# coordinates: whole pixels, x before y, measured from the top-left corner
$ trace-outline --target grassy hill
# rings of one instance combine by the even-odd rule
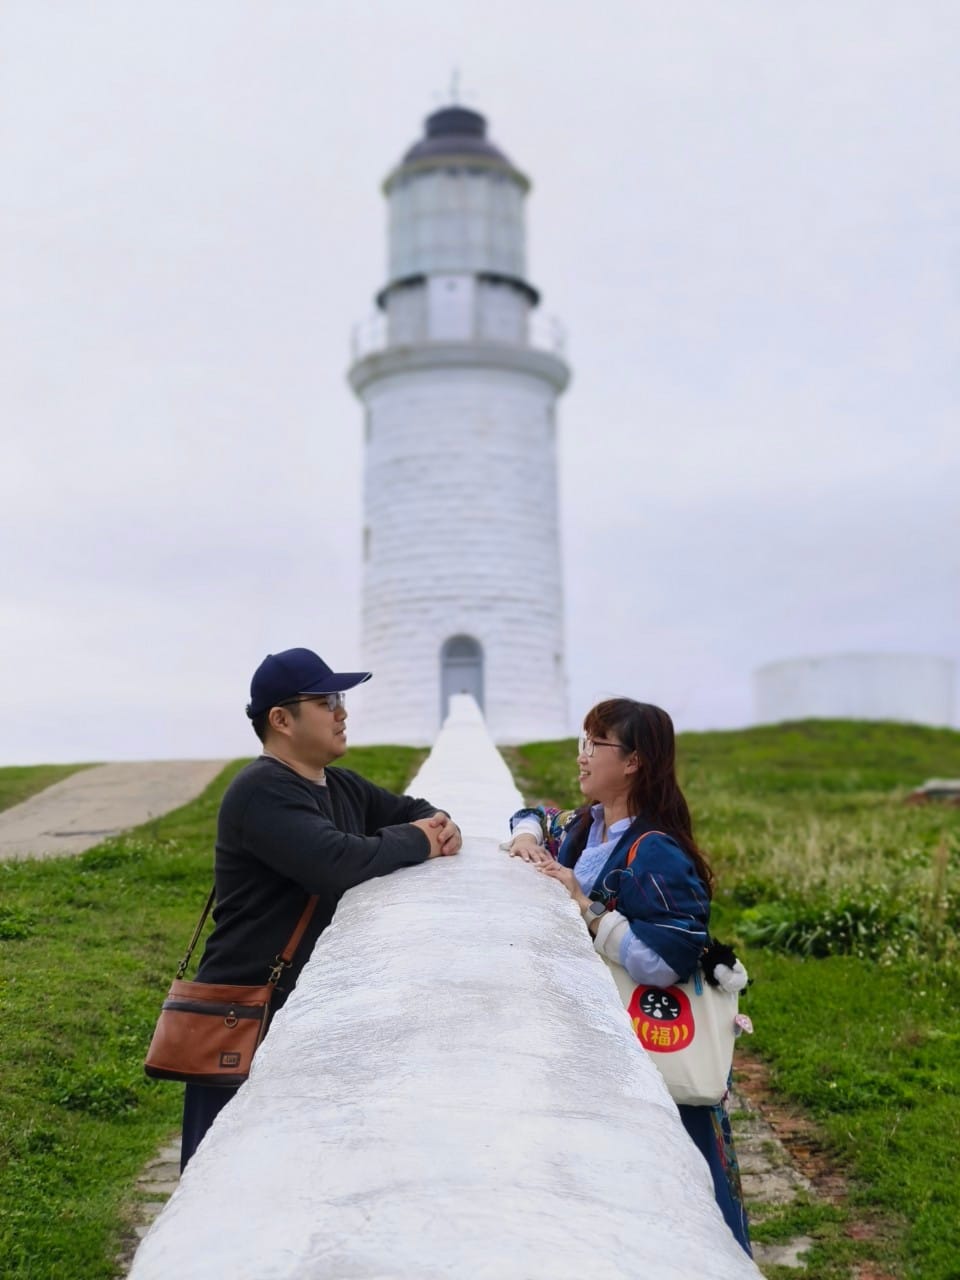
[[[960,1018],[957,1013],[960,808],[905,805],[906,793],[928,776],[960,776],[960,734],[906,726],[817,722],[735,732],[686,735],[681,740],[682,773],[700,837],[719,873],[714,926],[720,936],[740,938],[754,983],[744,1003],[758,1027],[751,1048],[769,1061],[777,1087],[815,1115],[840,1164],[854,1176],[853,1204],[835,1213],[810,1204],[802,1224],[817,1240],[807,1280],[848,1278],[854,1261],[876,1255],[891,1275],[937,1280],[958,1276],[960,1189],[953,1174],[960,1135]],[[0,1272],[6,1280],[109,1280],[127,1200],[142,1165],[179,1123],[180,1089],[145,1079],[140,1066],[163,993],[209,886],[216,808],[235,764],[192,805],[76,858],[0,865]],[[577,800],[573,741],[535,744],[508,753],[527,799]],[[390,748],[357,748],[347,762],[384,786],[402,788],[423,753]],[[875,1240],[851,1240],[845,1225],[866,1215],[881,1224]],[[769,1238],[796,1233],[798,1223],[772,1220],[759,1230]]]
[[[951,1174],[960,1137],[960,1023],[956,993],[960,970],[960,809],[940,804],[913,806],[904,797],[928,777],[960,777],[960,732],[890,724],[813,721],[732,732],[681,735],[677,752],[698,840],[709,853],[718,877],[713,930],[738,942],[754,982],[744,1002],[757,1027],[748,1049],[769,1061],[776,1087],[815,1116],[837,1160],[854,1178],[853,1202],[839,1215],[811,1210],[804,1224],[819,1240],[805,1274],[812,1280],[848,1276],[854,1259],[876,1257],[892,1274],[934,1280],[960,1276],[960,1185]],[[547,797],[565,807],[581,799],[575,780],[575,743],[536,743],[509,753],[518,783],[530,803]],[[877,1239],[856,1242],[844,1230],[850,1216],[877,1216]],[[770,1239],[789,1235],[799,1224],[772,1220],[756,1233]]]

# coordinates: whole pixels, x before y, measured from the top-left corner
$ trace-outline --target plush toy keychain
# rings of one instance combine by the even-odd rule
[[[706,982],[710,985],[731,994],[745,989],[748,983],[748,974],[743,965],[737,958],[732,947],[712,939],[701,955],[700,963]]]

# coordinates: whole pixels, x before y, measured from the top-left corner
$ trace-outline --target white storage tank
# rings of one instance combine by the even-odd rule
[[[951,659],[923,654],[839,654],[799,658],[768,664],[754,671],[755,712],[758,723],[770,723],[812,718],[887,720],[950,727],[954,722],[956,667]]]

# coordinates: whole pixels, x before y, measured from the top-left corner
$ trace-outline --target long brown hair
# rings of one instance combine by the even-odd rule
[[[676,778],[675,732],[671,717],[659,707],[625,698],[616,698],[601,702],[590,710],[584,720],[584,733],[598,739],[613,735],[627,753],[636,752],[640,766],[633,779],[629,799],[629,811],[635,817],[641,816],[676,840],[690,857],[708,893],[712,898],[714,875],[707,858],[694,839],[689,809]]]

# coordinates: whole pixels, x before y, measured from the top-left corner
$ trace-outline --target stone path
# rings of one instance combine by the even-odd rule
[[[129,1219],[129,1227],[125,1235],[123,1247],[117,1259],[117,1280],[123,1280],[132,1265],[134,1255],[141,1240],[175,1189],[179,1180],[180,1138],[179,1134],[157,1152],[157,1156],[146,1165],[136,1185],[132,1209]]]
[[[734,1137],[747,1211],[751,1222],[758,1222],[771,1212],[791,1203],[799,1194],[813,1191],[812,1183],[795,1165],[789,1153],[756,1102],[747,1096],[741,1084],[734,1093],[731,1109]],[[783,1244],[753,1243],[754,1258],[761,1269],[776,1265],[804,1270],[804,1253],[814,1243],[810,1237],[799,1236]]]
[[[0,861],[21,858],[45,858],[79,853],[113,836],[158,817],[194,799],[223,769],[228,761],[171,761],[104,764],[80,771],[0,814]]]

